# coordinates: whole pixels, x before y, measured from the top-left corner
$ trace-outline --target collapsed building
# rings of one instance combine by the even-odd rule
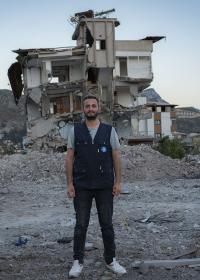
[[[24,144],[39,148],[51,147],[56,149],[62,147],[66,147],[68,133],[74,123],[82,120],[83,116],[81,110],[82,99],[88,92],[97,95],[100,101],[101,107],[100,119],[115,126],[120,138],[131,139],[138,136],[137,127],[138,120],[142,118],[147,118],[151,112],[147,106],[136,106],[134,102],[142,90],[148,87],[153,79],[151,60],[151,54],[153,50],[153,44],[164,37],[147,37],[141,40],[123,41],[115,40],[115,28],[121,23],[115,18],[111,18],[105,17],[110,11],[95,14],[92,10],[80,13],[76,13],[70,20],[75,24],[75,30],[72,39],[76,41],[76,46],[68,48],[49,48],[23,49],[13,50],[18,54],[17,61],[11,65],[8,71],[8,75],[16,103],[17,104],[23,92],[26,97],[27,135]]]

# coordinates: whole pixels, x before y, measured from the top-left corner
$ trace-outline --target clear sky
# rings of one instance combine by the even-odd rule
[[[69,22],[69,17],[77,12],[93,9],[95,12],[115,8],[116,12],[110,15],[110,17],[117,17],[121,24],[116,30],[116,39],[121,40],[134,40],[141,39],[147,36],[166,36],[166,40],[162,40],[154,44],[154,50],[152,56],[152,62],[154,79],[151,85],[166,101],[181,106],[193,106],[200,109],[200,91],[198,83],[200,79],[200,0],[126,0],[120,1],[112,0],[108,1],[74,0],[0,0],[0,89],[10,88],[7,76],[7,69],[15,60],[16,55],[11,50],[22,48],[63,47],[76,45],[71,39],[74,28]]]

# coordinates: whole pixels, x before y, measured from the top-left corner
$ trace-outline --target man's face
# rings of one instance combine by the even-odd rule
[[[99,109],[98,103],[96,99],[86,99],[83,103],[83,111],[87,120],[95,120],[97,118]]]

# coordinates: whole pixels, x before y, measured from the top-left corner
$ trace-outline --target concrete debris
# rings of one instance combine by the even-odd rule
[[[98,248],[95,246],[94,245],[92,242],[86,242],[85,245],[85,251],[97,250],[96,249]]]
[[[146,145],[138,145],[136,146],[122,146],[121,152],[122,154],[122,169],[123,179],[126,181],[132,181],[137,179],[152,180],[156,179],[173,178],[189,178],[200,177],[199,165],[192,165],[185,160],[178,160],[172,159],[161,154],[157,151],[153,150],[150,146]]]
[[[73,239],[73,237],[64,237],[57,239],[57,241],[59,244],[63,244],[70,243]]]
[[[0,175],[1,179],[0,192],[0,279],[18,279],[41,279],[45,280],[54,279],[66,280],[73,259],[73,244],[72,239],[74,228],[75,218],[72,200],[67,197],[66,190],[66,181],[64,167],[65,154],[60,153],[48,154],[37,152],[33,152],[23,155],[17,154],[10,156],[5,156],[0,159]],[[184,264],[180,263],[173,263],[174,267],[168,271],[161,262],[155,267],[146,266],[141,269],[132,269],[133,260],[166,260],[170,261],[176,258],[200,258],[199,244],[200,240],[200,220],[199,216],[200,208],[200,199],[197,186],[200,186],[200,179],[188,179],[184,177],[177,179],[169,176],[154,180],[155,172],[151,171],[158,166],[153,161],[146,180],[140,179],[129,180],[125,170],[122,185],[123,195],[114,198],[114,210],[113,221],[116,234],[117,252],[117,259],[126,267],[128,272],[124,279],[158,280],[162,279],[169,280],[176,278],[178,280],[199,279],[199,263]],[[96,208],[92,207],[90,223],[88,229],[83,277],[90,280],[99,279],[122,279],[106,270],[103,258],[103,246]],[[139,157],[134,147],[122,147],[124,155],[131,162],[130,155],[136,159],[136,167],[147,152],[152,156],[156,152],[148,148],[137,146],[140,155]],[[167,168],[174,163],[169,158],[160,156],[159,162]],[[29,239],[27,243],[21,246],[16,246],[12,243],[17,240],[19,236]],[[143,167],[147,170],[148,161],[143,163]],[[182,162],[183,168],[189,170],[185,162]]]
[[[56,174],[56,178],[60,174],[61,178],[65,179],[64,178],[65,173],[64,169],[64,165],[65,155],[60,153],[54,154],[48,154],[36,152],[32,152],[29,154],[24,155],[20,154],[14,154],[10,156],[5,156],[1,159],[0,164],[0,177],[2,178],[1,183],[6,184],[18,180],[23,180],[41,182],[47,180],[51,178],[52,179]]]
[[[144,223],[148,222],[150,217],[151,217],[151,215],[150,211],[149,211],[144,219],[143,218],[140,222]]]
[[[141,220],[134,220],[143,223],[148,223],[152,224],[154,223],[159,224],[168,223],[177,222],[182,220],[182,216],[181,218],[179,213],[178,213],[171,212],[165,213],[162,212],[157,214],[151,215],[150,211],[149,213],[148,211],[145,218]]]
[[[122,173],[124,182],[132,181],[140,179],[145,180],[150,180],[172,178],[200,178],[199,165],[191,165],[185,161],[175,160],[165,156],[154,150],[150,146],[144,145],[138,145],[136,146],[122,146],[121,150],[122,156]],[[19,154],[7,155],[2,158],[0,162],[0,176],[2,179],[2,184],[6,185],[13,181],[20,180],[34,181],[38,182],[47,181],[50,179],[58,178],[64,182],[65,180],[65,161],[66,153],[51,153],[47,154],[36,151],[33,151],[27,154]]]
[[[200,164],[200,154],[195,154],[197,155],[187,155],[185,159],[187,161],[191,163],[191,164],[194,163],[195,164],[196,163]]]
[[[198,251],[198,249],[197,248],[193,248],[193,249],[186,250],[185,252],[174,257],[174,259],[179,259],[185,257],[197,257]]]
[[[144,269],[149,268],[161,267],[169,269],[171,269],[178,266],[183,266],[196,265],[200,265],[200,258],[195,258],[193,259],[189,259],[171,260],[152,260],[140,261],[136,261],[133,263],[133,267],[136,268]]]

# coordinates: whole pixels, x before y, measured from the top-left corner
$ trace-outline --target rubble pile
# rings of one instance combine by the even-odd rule
[[[65,179],[65,154],[59,153],[54,153],[49,154],[43,153],[37,151],[33,151],[25,155],[21,154],[16,154],[4,156],[0,161],[0,176],[2,184],[8,184],[14,181],[26,181],[37,182],[39,183],[43,181],[52,180]]]
[[[122,162],[122,180],[125,182],[130,182],[137,179],[148,180],[152,180],[166,178],[200,178],[200,169],[199,164],[190,163],[185,160],[176,160],[165,156],[154,150],[150,146],[144,145],[139,145],[135,146],[121,146]],[[65,160],[66,154],[62,153],[52,153],[48,154],[35,151],[29,153],[24,155],[20,154],[9,155],[3,157],[0,162],[0,175],[2,184],[7,184],[13,181],[26,180],[26,181],[39,182],[46,181],[50,179],[65,181]]]
[[[193,155],[187,155],[185,158],[186,161],[192,163],[190,164],[195,164],[196,163],[200,164],[200,154],[197,154]]]
[[[137,146],[122,146],[122,169],[123,175],[122,194],[114,200],[113,222],[116,234],[117,257],[127,270],[127,275],[122,279],[165,280],[177,279],[178,280],[199,279],[199,263],[192,268],[190,263],[199,261],[200,253],[200,191],[199,163],[174,160],[159,153],[148,146],[139,145]],[[73,261],[73,236],[75,221],[73,202],[66,194],[65,161],[66,153],[44,153],[33,151],[26,154],[16,154],[3,156],[0,160],[0,210],[1,214],[0,231],[0,279],[41,279],[45,280],[54,279],[64,280],[68,278],[68,273]],[[119,280],[121,276],[116,276],[107,270],[103,257],[103,247],[102,236],[98,220],[98,213],[95,207],[92,207],[91,216],[87,237],[84,268],[82,279]],[[155,264],[160,260],[158,267],[136,268],[135,265],[150,260]],[[163,260],[178,267],[162,269]],[[184,261],[184,267],[177,266]],[[187,179],[190,175],[193,179]]]
[[[197,164],[191,164],[184,159],[183,160],[173,159],[164,155],[153,149],[150,146],[141,144],[143,145],[131,146],[122,146],[121,150],[122,158],[122,174],[124,181],[131,181],[137,179],[148,180],[152,180],[166,178],[200,178],[200,166]]]

